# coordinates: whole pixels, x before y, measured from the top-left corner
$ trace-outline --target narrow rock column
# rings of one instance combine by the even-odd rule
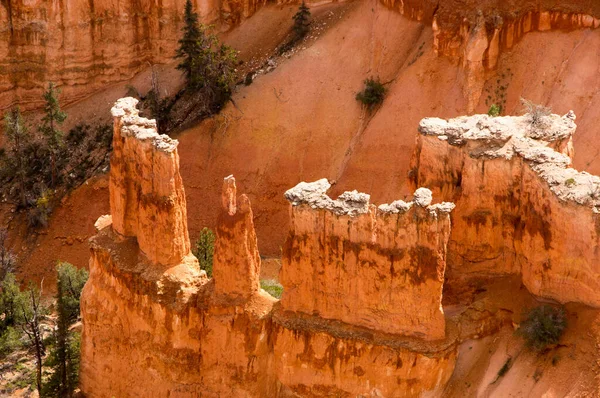
[[[157,133],[155,121],[140,117],[136,107],[138,100],[131,98],[124,98],[117,101],[111,111],[114,118],[113,152],[111,158],[110,185],[110,204],[114,231],[122,235],[137,237],[140,249],[152,263],[167,265],[177,264],[190,253],[185,194],[179,170],[178,141]]]
[[[216,294],[234,299],[246,299],[259,291],[260,258],[258,250],[257,241],[253,223],[253,215],[249,199],[245,194],[236,198],[236,184],[233,176],[229,176],[224,179],[222,195],[222,209],[218,218],[217,235],[215,246],[213,265],[213,274]]]

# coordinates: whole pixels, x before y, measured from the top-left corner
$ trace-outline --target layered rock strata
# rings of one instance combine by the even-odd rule
[[[290,232],[283,252],[281,278],[284,289],[281,305],[284,310],[316,315],[328,319],[337,319],[350,324],[390,333],[409,335],[431,340],[444,338],[445,323],[441,302],[445,269],[446,246],[450,231],[450,212],[454,205],[450,203],[431,205],[431,192],[424,188],[417,189],[413,202],[396,201],[391,204],[377,207],[369,203],[369,195],[354,191],[344,193],[335,201],[325,194],[331,185],[324,179],[310,184],[302,183],[286,192],[285,196],[292,203]]]
[[[221,212],[217,228],[213,279],[208,279],[189,250],[185,218],[185,200],[175,200],[182,194],[177,167],[176,142],[156,135],[153,123],[137,116],[132,99],[124,99],[115,105],[114,157],[110,188],[112,216],[101,217],[96,224],[99,232],[91,241],[90,277],[82,293],[82,331],[81,390],[87,397],[186,397],[209,396],[246,397],[333,396],[420,396],[425,392],[438,395],[452,374],[457,353],[458,328],[454,324],[445,339],[431,342],[426,339],[444,337],[444,319],[439,303],[444,266],[444,247],[449,231],[448,212],[452,205],[431,205],[428,191],[420,189],[413,203],[395,202],[377,209],[353,198],[366,198],[366,194],[350,193],[331,203],[344,209],[349,206],[357,210],[345,215],[332,214],[338,218],[337,229],[346,219],[345,240],[361,258],[367,256],[373,270],[355,276],[365,289],[352,292],[344,300],[366,303],[347,308],[373,308],[374,299],[364,296],[380,289],[381,299],[388,307],[377,309],[400,321],[399,312],[409,317],[397,329],[376,312],[371,314],[378,322],[362,323],[343,318],[342,311],[327,317],[290,310],[259,288],[260,259],[257,248],[250,203],[244,195],[237,196],[234,177],[224,179]],[[163,245],[160,254],[141,244],[159,236],[146,228],[149,217],[155,229],[177,243]],[[291,210],[300,227],[302,216],[311,219],[310,211],[322,218],[325,211],[299,204]],[[286,302],[309,302],[303,292],[285,283]],[[285,272],[289,281],[294,281],[297,270]],[[312,253],[295,252],[294,256],[311,258]],[[418,318],[428,323],[426,328],[417,327]],[[421,258],[419,252],[430,250],[432,255]],[[323,287],[329,294],[336,296],[332,287]],[[362,226],[372,217],[373,227]],[[355,259],[348,258],[348,266],[355,266]],[[394,256],[394,260],[385,257],[386,250]],[[299,240],[296,235],[287,251]],[[164,180],[151,182],[161,174]],[[335,253],[333,246],[323,253]],[[324,224],[313,225],[319,232]],[[156,202],[154,198],[174,199]],[[365,233],[375,234],[367,240]],[[402,261],[400,251],[406,251]]]
[[[114,2],[103,0],[77,1],[71,0],[56,2],[45,0],[2,0],[0,4],[0,111],[18,103],[24,109],[40,108],[43,104],[42,93],[49,80],[55,83],[62,89],[61,103],[66,104],[72,103],[110,84],[127,80],[153,63],[163,63],[172,60],[181,33],[185,0],[162,0],[158,2],[145,0]],[[219,24],[221,29],[228,29],[250,16],[267,2],[260,1],[212,0],[206,1],[191,0],[193,5],[204,23]]]
[[[586,0],[570,4],[564,1],[562,5],[550,0],[532,1],[523,0],[517,4],[498,0],[482,2],[477,2],[476,7],[459,1],[399,0],[379,0],[386,6],[397,11],[408,18],[430,24],[433,31],[433,49],[436,54],[449,57],[460,63],[462,67],[461,81],[464,95],[467,100],[467,113],[473,112],[480,99],[486,78],[486,72],[496,68],[501,52],[512,48],[526,33],[556,30],[570,31],[580,29],[595,29],[600,27],[600,5],[596,2]]]
[[[157,134],[155,121],[141,118],[136,107],[138,100],[133,98],[125,98],[119,100],[111,110],[114,120],[113,150],[110,165],[110,206],[114,231],[122,235],[137,237],[140,250],[153,262],[167,265],[179,263],[182,258],[190,253],[190,243],[188,234],[185,192],[179,170],[178,142],[166,136]]]
[[[484,114],[447,120],[432,118],[423,119],[420,124],[412,174],[414,186],[425,185],[431,188],[435,195],[455,203],[456,207],[452,214],[452,230],[448,247],[448,273],[451,278],[473,275],[491,275],[520,273],[527,288],[534,294],[564,302],[574,301],[600,307],[600,259],[599,255],[600,221],[600,178],[571,168],[572,136],[576,129],[574,113],[563,116],[551,115],[535,123],[531,116],[492,118]]]
[[[70,1],[53,2],[42,0],[25,1],[5,0],[0,3],[0,110],[15,104],[27,109],[41,107],[43,103],[42,94],[48,80],[56,83],[63,91],[62,103],[72,103],[109,84],[128,79],[152,63],[165,62],[173,56],[182,25],[183,0],[162,1],[157,4],[147,0],[123,2],[95,1]],[[214,4],[193,1],[202,15],[211,21],[218,15]]]

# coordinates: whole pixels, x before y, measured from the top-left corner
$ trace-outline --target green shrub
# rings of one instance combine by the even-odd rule
[[[565,180],[564,184],[568,187],[571,187],[576,185],[576,182],[574,178],[570,178],[566,180]]]
[[[18,283],[13,273],[7,273],[0,284],[0,334],[3,334],[10,327],[17,327],[22,321],[21,308],[27,304],[27,298],[21,291]]]
[[[356,96],[356,100],[367,106],[370,110],[376,106],[381,104],[383,101],[386,93],[386,89],[382,83],[380,82],[379,78],[375,79],[371,77],[364,81],[365,86],[363,91],[359,92]]]
[[[6,328],[3,333],[0,334],[0,358],[4,357],[14,351],[22,347],[23,343],[21,340],[21,334],[18,330],[11,326]]]
[[[558,343],[567,326],[566,314],[564,308],[555,308],[549,305],[543,305],[533,308],[527,315],[526,320],[522,322],[518,330],[519,334],[523,336],[528,347],[538,350],[542,350],[551,345]]]
[[[28,226],[34,229],[39,228],[43,228],[47,227],[50,214],[52,210],[51,205],[52,193],[48,190],[44,190],[41,195],[37,198],[35,202],[35,206],[29,209],[28,214]]]
[[[492,117],[497,117],[501,115],[502,110],[500,106],[496,104],[492,104],[490,108],[489,107],[488,115]]]
[[[200,264],[200,268],[206,272],[208,277],[212,277],[213,269],[213,256],[214,252],[215,234],[211,229],[204,227],[200,233],[200,235],[193,248],[192,251],[194,255],[198,259]]]
[[[260,283],[261,288],[275,298],[280,299],[282,295],[283,291],[283,286],[276,281],[274,280],[261,280]]]

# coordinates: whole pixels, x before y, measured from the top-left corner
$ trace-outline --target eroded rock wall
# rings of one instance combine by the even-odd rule
[[[452,230],[448,248],[448,274],[451,279],[477,275],[521,274],[524,283],[533,294],[554,299],[563,303],[573,301],[595,306],[600,306],[599,228],[600,178],[570,168],[572,152],[571,139],[576,127],[574,113],[570,113],[562,117],[555,115],[548,116],[540,126],[532,125],[530,116],[489,118],[486,114],[447,120],[425,119],[421,122],[412,172],[413,184],[430,186],[435,195],[455,203],[456,207],[452,214]]]
[[[26,109],[40,108],[43,104],[42,93],[49,80],[55,83],[62,89],[61,103],[66,104],[73,103],[110,84],[127,80],[153,63],[163,63],[172,60],[181,32],[185,0],[131,0],[116,2],[101,0],[66,0],[58,2],[46,0],[1,0],[0,5],[0,111],[17,104]],[[256,12],[267,1],[191,0],[204,23],[218,24],[220,29],[227,29],[236,25]]]
[[[41,107],[43,101],[41,96],[48,81],[55,82],[62,90],[61,102],[72,103],[109,84],[126,80],[152,63],[165,62],[173,56],[180,33],[184,0],[167,0],[157,3],[145,0],[133,0],[118,2],[99,0],[82,1],[72,0],[53,2],[46,0],[3,0],[0,4],[0,110],[18,103],[22,107],[28,109]],[[208,20],[213,20],[218,16],[216,3],[193,1],[201,14]]]
[[[140,249],[151,262],[167,265],[179,263],[190,251],[190,243],[188,234],[185,192],[179,170],[178,142],[165,135],[158,135],[155,121],[140,117],[136,107],[138,100],[130,97],[119,100],[111,110],[114,120],[113,152],[111,156],[110,173],[110,201],[113,229],[121,235],[137,237]]]
[[[407,17],[431,25],[433,32],[433,49],[436,54],[446,56],[458,62],[462,66],[460,78],[463,93],[467,102],[467,113],[472,113],[479,102],[487,76],[485,72],[496,69],[501,51],[510,49],[527,33],[555,30],[570,31],[580,29],[597,29],[600,25],[600,5],[590,0],[575,2],[558,2],[550,0],[509,2],[501,0],[488,0],[472,3],[458,1],[405,0],[379,0],[387,7],[395,10]]]
[[[284,289],[281,305],[284,310],[316,315],[328,319],[337,319],[347,323],[385,332],[414,336],[429,340],[444,339],[445,324],[441,301],[445,270],[446,245],[450,232],[449,213],[454,206],[450,203],[431,205],[431,192],[423,188],[416,191],[414,202],[397,201],[389,205],[382,205],[378,208],[369,204],[369,196],[355,191],[342,194],[338,200],[333,200],[325,194],[331,185],[324,179],[311,184],[303,183],[286,192],[286,198],[292,203],[290,232],[283,251],[281,278]]]
[[[137,116],[132,99],[118,101],[113,111],[115,122],[113,172],[118,177],[110,184],[112,216],[101,217],[96,224],[99,232],[91,241],[90,277],[83,290],[81,304],[83,323],[80,378],[82,391],[89,397],[166,397],[225,396],[229,397],[350,396],[395,397],[420,396],[424,393],[439,394],[451,376],[456,360],[457,326],[444,338],[444,320],[440,305],[444,265],[444,248],[449,232],[448,212],[452,205],[428,205],[431,200],[427,190],[421,190],[414,203],[395,202],[375,210],[367,204],[367,213],[345,214],[347,241],[359,246],[365,242],[352,237],[364,233],[349,216],[364,224],[368,217],[383,218],[376,225],[381,236],[371,241],[394,253],[412,247],[432,250],[435,259],[428,257],[424,263],[418,254],[406,254],[404,263],[399,259],[398,272],[410,271],[418,277],[425,270],[430,278],[424,285],[413,290],[411,277],[398,275],[393,287],[406,292],[386,301],[389,314],[399,319],[393,308],[405,306],[400,312],[408,316],[421,300],[424,314],[415,314],[399,328],[386,327],[379,331],[375,324],[350,323],[339,313],[330,318],[290,310],[259,288],[260,259],[257,249],[250,202],[244,195],[237,196],[235,181],[231,176],[224,180],[212,279],[208,279],[188,250],[178,262],[172,262],[187,246],[163,246],[164,253],[148,253],[142,242],[149,233],[142,218],[151,217],[155,230],[172,229],[164,232],[180,243],[186,241],[185,223],[173,222],[173,215],[185,218],[185,201],[173,200],[171,208],[166,209],[134,192],[144,192],[151,197],[178,198],[182,188],[177,184],[176,143],[156,134],[153,123]],[[392,271],[380,269],[383,277],[379,282],[371,272],[361,276],[365,286],[387,284],[385,292],[391,295],[390,279],[397,266],[392,263]],[[148,184],[150,192],[144,191],[145,178],[159,175],[166,177],[163,183]],[[290,288],[287,300],[306,302],[301,291]],[[359,290],[345,299],[374,303]],[[415,328],[416,319],[427,321],[427,330]],[[346,195],[333,202],[351,205]],[[318,209],[302,209],[306,213],[324,214]],[[369,249],[363,248],[358,251],[375,256]],[[168,152],[159,143],[169,143]],[[417,301],[409,295],[421,293]],[[379,256],[372,261],[389,261]],[[409,237],[413,232],[423,236]],[[147,168],[153,173],[140,173]],[[411,223],[411,216],[420,221]]]

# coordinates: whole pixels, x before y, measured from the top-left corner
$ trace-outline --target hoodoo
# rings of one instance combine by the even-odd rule
[[[329,182],[302,183],[287,192],[292,220],[281,273],[285,293],[280,303],[259,288],[260,261],[249,199],[244,195],[238,196],[233,176],[224,179],[214,258],[214,276],[209,280],[189,252],[184,195],[178,168],[177,141],[156,134],[154,122],[139,117],[133,98],[119,100],[113,109],[115,123],[110,190],[112,218],[103,216],[97,224],[101,231],[91,240],[90,278],[82,295],[83,336],[81,378],[82,391],[89,397],[119,397],[218,394],[225,396],[287,396],[294,393],[381,396],[417,396],[426,391],[440,390],[451,375],[456,358],[457,333],[453,326],[449,335],[441,304],[447,242],[450,232],[451,203],[433,204],[430,190],[418,189],[412,202],[399,201],[377,207],[369,203],[369,194],[348,191],[335,200],[326,196]]]
[[[600,396],[600,64],[600,0],[308,0],[304,1],[228,0],[0,0],[0,249],[0,396],[87,397],[359,398],[570,397]]]
[[[521,274],[524,283],[533,294],[563,302],[580,302],[596,307],[600,306],[600,271],[598,254],[600,213],[600,178],[571,168],[573,153],[572,137],[576,129],[574,112],[570,112],[564,116],[552,115],[545,117],[541,124],[533,121],[531,115],[493,118],[486,115],[479,115],[448,120],[424,119],[419,126],[420,133],[413,161],[413,184],[429,186],[436,196],[457,203],[452,215],[453,226],[448,249],[448,272],[450,279],[481,275]]]

